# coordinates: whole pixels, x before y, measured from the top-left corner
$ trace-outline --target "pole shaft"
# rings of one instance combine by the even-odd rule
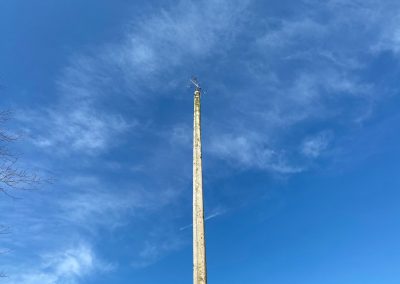
[[[201,95],[200,90],[196,90],[194,94],[194,122],[193,145],[193,248],[194,270],[193,268],[194,276],[194,284],[206,284],[207,282],[206,262],[205,243],[204,214],[202,178],[202,159],[201,136],[201,114],[200,97]]]

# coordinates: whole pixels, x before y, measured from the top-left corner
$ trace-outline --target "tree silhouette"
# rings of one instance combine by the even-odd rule
[[[13,191],[18,190],[24,190],[33,189],[42,181],[37,175],[18,166],[18,156],[9,150],[10,144],[14,142],[18,139],[18,136],[10,134],[5,130],[5,124],[9,121],[12,116],[11,111],[0,111],[0,192],[14,199]]]

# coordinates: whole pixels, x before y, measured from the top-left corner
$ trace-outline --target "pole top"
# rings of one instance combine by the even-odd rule
[[[200,84],[199,83],[196,77],[192,77],[190,81],[191,81],[191,82],[195,87],[195,93],[198,92],[202,91],[201,90]]]

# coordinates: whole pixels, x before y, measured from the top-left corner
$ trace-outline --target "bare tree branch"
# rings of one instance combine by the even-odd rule
[[[12,117],[12,111],[0,111],[0,192],[13,199],[19,199],[14,195],[18,191],[24,191],[37,189],[39,185],[43,184],[44,182],[48,183],[52,181],[48,179],[43,179],[30,170],[24,169],[19,165],[19,158],[11,149],[11,144],[15,142],[19,137],[7,131],[5,125]],[[4,225],[0,225],[0,235],[10,234],[10,228]],[[5,273],[0,271],[0,278],[8,277]],[[4,251],[0,251],[0,255],[8,252],[7,249]]]
[[[18,168],[18,157],[9,150],[9,144],[17,140],[19,138],[15,135],[10,135],[5,129],[4,125],[9,121],[12,116],[12,111],[0,111],[0,192],[14,199],[16,198],[11,192],[18,190],[30,190],[34,189],[43,182],[48,182],[48,180],[44,180],[39,177],[35,174],[25,169]]]

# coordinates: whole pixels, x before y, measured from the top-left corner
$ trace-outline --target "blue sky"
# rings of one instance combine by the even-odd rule
[[[1,109],[14,109],[14,118],[7,127],[24,138],[13,147],[21,156],[20,165],[57,180],[39,191],[18,193],[22,199],[0,198],[1,223],[11,226],[13,233],[0,237],[0,247],[10,251],[0,257],[0,266],[9,276],[1,282],[13,284],[190,283],[192,278],[191,219],[192,139],[192,89],[188,88],[188,79],[196,73],[205,89],[202,104],[204,180],[209,283],[260,284],[400,283],[400,243],[399,170],[400,162],[399,106],[400,44],[400,2],[389,0],[265,1],[251,0],[167,1],[43,0],[39,1],[3,0],[0,4]]]

